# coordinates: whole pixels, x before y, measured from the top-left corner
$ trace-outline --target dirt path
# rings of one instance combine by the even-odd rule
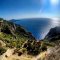
[[[11,56],[14,50],[15,49],[8,49],[7,52],[0,56],[0,60],[7,60],[7,58],[5,57],[7,54],[8,57]]]
[[[22,55],[20,56],[16,55],[12,55],[12,54],[14,50],[15,49],[8,49],[6,53],[3,54],[0,58],[0,60],[38,60],[38,59],[42,60],[47,56],[44,54],[48,53],[46,51],[41,53],[37,56],[35,57],[31,57],[27,55]],[[5,57],[6,54],[8,57]]]
[[[12,54],[14,51],[14,49],[8,49],[7,52],[0,56],[0,60],[31,60],[33,58],[31,56],[25,55],[18,56],[16,53],[16,55],[12,55]],[[7,54],[7,58],[6,56]]]
[[[50,55],[51,49],[49,49],[46,51],[40,53],[40,54],[35,57],[23,54],[24,55],[18,56],[17,54],[13,55],[12,54],[14,51],[14,49],[8,49],[6,53],[4,53],[1,57],[0,55],[0,60],[45,60],[46,56],[48,56],[49,53]],[[7,54],[8,57],[6,57]]]
[[[32,60],[45,60],[45,59],[51,52],[52,51],[51,48],[48,48],[48,50],[40,53],[39,55],[31,59]]]
[[[31,59],[32,60],[43,60],[44,59],[46,55],[44,54],[48,53],[46,51],[39,54],[39,55]]]

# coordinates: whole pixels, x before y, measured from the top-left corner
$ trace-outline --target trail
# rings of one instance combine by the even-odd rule
[[[45,59],[47,51],[46,53],[46,51],[39,54],[39,55],[31,59],[32,60],[41,60]]]
[[[52,50],[52,48],[48,48],[47,51],[41,52],[40,54],[30,60],[46,60],[46,59],[51,52]]]
[[[24,55],[19,56],[15,54],[16,55],[12,55],[12,54],[14,51],[14,49],[9,49],[5,52],[7,53],[4,53],[4,54],[0,56],[0,60],[45,60],[45,59],[51,52],[51,48],[48,49],[48,50],[40,53],[39,55],[35,56],[35,57],[23,54]],[[6,57],[7,54],[8,57]]]
[[[4,53],[4,54],[0,56],[0,60],[31,60],[32,57],[27,55],[23,55],[19,56],[15,54],[16,55],[11,54],[14,52],[14,49],[9,49],[5,52],[7,53]],[[6,56],[7,54],[7,58]]]
[[[7,55],[8,57],[11,56],[14,50],[15,49],[9,49],[5,52],[7,53],[4,53],[4,54],[0,56],[0,60],[6,60],[8,59],[4,56]]]

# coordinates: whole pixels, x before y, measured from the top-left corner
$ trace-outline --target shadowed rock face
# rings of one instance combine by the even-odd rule
[[[55,40],[60,39],[60,25],[59,27],[51,28],[49,32],[46,36],[45,38],[51,40]]]

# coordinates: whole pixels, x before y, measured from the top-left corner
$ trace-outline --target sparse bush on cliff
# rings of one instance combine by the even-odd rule
[[[28,40],[27,43],[24,44],[24,48],[26,48],[28,53],[29,54],[36,55],[43,51],[47,50],[47,47],[44,43],[38,42],[34,40],[32,41],[33,40]]]
[[[11,34],[11,33],[7,25],[3,25],[5,26],[2,26],[1,31],[2,32],[6,33],[7,34]]]
[[[1,55],[6,52],[6,49],[2,47],[0,47],[0,55]]]

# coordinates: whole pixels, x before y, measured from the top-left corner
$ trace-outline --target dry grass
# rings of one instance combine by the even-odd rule
[[[4,53],[1,57],[0,55],[0,60],[31,60],[32,58],[32,56],[26,54],[25,56],[25,54],[20,56],[16,55],[18,54],[13,55],[12,52],[13,54],[14,49],[8,49],[6,53]],[[7,58],[6,56],[7,54]]]

